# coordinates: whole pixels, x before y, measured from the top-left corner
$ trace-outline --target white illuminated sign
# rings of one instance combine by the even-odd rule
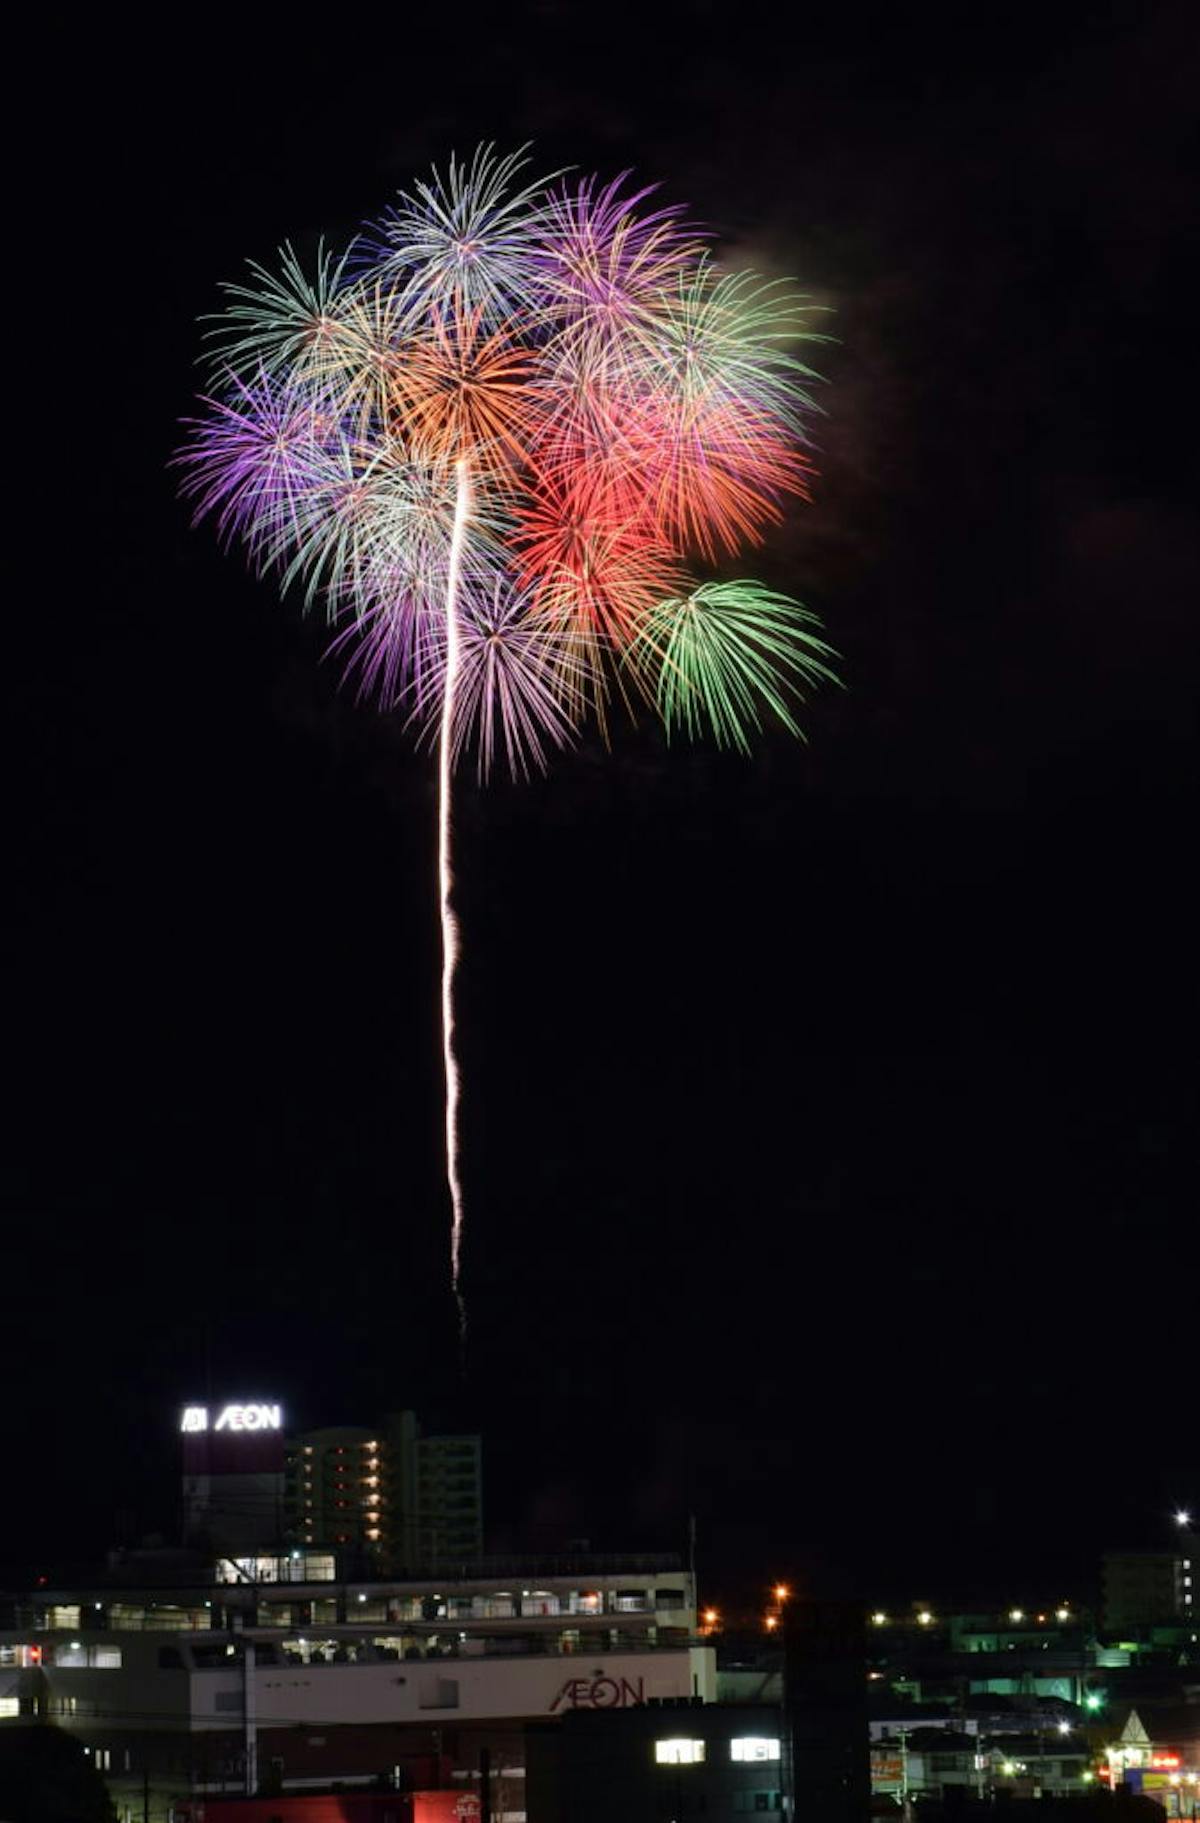
[[[279,1431],[282,1427],[282,1411],[281,1404],[251,1403],[230,1403],[221,1408],[212,1429],[216,1431]],[[191,1405],[184,1408],[179,1429],[185,1433],[203,1433],[210,1428],[208,1406]]]

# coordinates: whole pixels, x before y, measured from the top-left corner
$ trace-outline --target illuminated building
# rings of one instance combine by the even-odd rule
[[[242,1400],[186,1404],[177,1417],[182,1453],[182,1519],[184,1543],[217,1551],[239,1551],[281,1538],[284,1512],[284,1410],[277,1401]]]
[[[1192,1702],[1165,1703],[1150,1698],[1129,1705],[1113,1719],[1119,1723],[1108,1740],[1100,1773],[1101,1782],[1113,1789],[1123,1786],[1129,1791],[1156,1799],[1171,1817],[1191,1817],[1200,1807],[1200,1706]]]
[[[578,1712],[637,1710],[657,1717],[657,1705],[715,1698],[715,1650],[695,1639],[695,1585],[677,1558],[665,1557],[586,1558],[546,1565],[516,1558],[470,1578],[348,1582],[338,1575],[333,1553],[296,1551],[221,1559],[190,1583],[122,1583],[120,1569],[88,1587],[38,1588],[20,1602],[19,1625],[0,1632],[0,1728],[52,1720],[85,1744],[108,1782],[120,1817],[142,1818],[144,1796],[156,1821],[190,1800],[250,1790],[271,1778],[284,1791],[376,1788],[380,1779],[476,1790],[482,1753],[490,1756],[493,1823],[525,1823],[525,1727],[535,1719],[555,1723]]]
[[[573,1712],[556,1729],[539,1723],[528,1728],[528,1816],[540,1823],[654,1823],[703,1817],[705,1823],[738,1823],[748,1813],[781,1816],[786,1810],[788,1751],[781,1710],[771,1705],[715,1705],[686,1700],[662,1706]]]
[[[481,1438],[471,1435],[421,1437],[414,1413],[391,1414],[380,1425],[328,1428],[292,1435],[287,1442],[285,1506],[287,1537],[301,1546],[356,1547],[391,1574],[422,1569],[448,1570],[477,1561],[483,1554],[483,1520]]]
[[[183,1539],[191,1547],[239,1554],[293,1546],[337,1549],[350,1567],[388,1572],[452,1570],[477,1561],[483,1554],[482,1451],[476,1435],[423,1436],[411,1410],[389,1415],[378,1426],[348,1426],[297,1433],[284,1431],[284,1408],[276,1401],[245,1400],[184,1406],[177,1419],[183,1462]]]

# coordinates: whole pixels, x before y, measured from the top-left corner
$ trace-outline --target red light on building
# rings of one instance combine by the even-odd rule
[[[450,1790],[413,1793],[413,1823],[477,1823],[481,1813],[479,1797],[475,1793]]]

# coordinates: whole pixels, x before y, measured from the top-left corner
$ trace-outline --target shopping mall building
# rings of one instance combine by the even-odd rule
[[[441,1581],[341,1581],[337,1552],[295,1549],[280,1555],[247,1555],[188,1565],[182,1554],[128,1562],[83,1585],[41,1589],[15,1606],[0,1634],[0,1728],[50,1720],[80,1739],[107,1780],[122,1823],[170,1823],[223,1793],[381,1788],[475,1791],[486,1772],[493,1823],[525,1823],[525,1725],[575,1712],[716,1699],[714,1649],[697,1641],[694,1580],[676,1558],[654,1557],[481,1561],[476,1574]]]

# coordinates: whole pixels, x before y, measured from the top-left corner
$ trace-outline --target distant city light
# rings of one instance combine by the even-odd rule
[[[778,1625],[778,1616],[773,1614],[768,1614],[765,1618],[765,1629],[772,1632]]]
[[[1095,1691],[1090,1691],[1084,1697],[1084,1707],[1088,1710],[1094,1712],[1100,1709],[1104,1700],[1102,1693]]]
[[[1020,1622],[1025,1618],[1023,1609],[1015,1608],[1009,1612],[1009,1619],[1014,1622]]]
[[[1068,1735],[1071,1731],[1071,1722],[1064,1720],[1057,1724],[1059,1735]]]
[[[1191,1520],[1191,1514],[1189,1510],[1181,1508],[1175,1512],[1174,1518],[1176,1524],[1182,1527],[1190,1526]]]
[[[779,1603],[786,1602],[790,1596],[790,1588],[786,1585],[782,1583],[775,1585],[774,1592],[775,1599]]]
[[[934,1617],[928,1609],[923,1609],[917,1613],[917,1620],[920,1625],[926,1626],[932,1623]]]
[[[704,1610],[703,1617],[704,1622],[707,1626],[714,1627],[719,1623],[719,1612],[714,1608],[708,1608]]]
[[[1064,1622],[1069,1618],[1070,1612],[1069,1608],[1064,1605],[1055,1610],[1056,1619],[1060,1622]]]
[[[875,1611],[872,1616],[872,1623],[877,1626],[882,1626],[886,1624],[887,1620],[887,1616],[885,1612],[881,1611]]]

